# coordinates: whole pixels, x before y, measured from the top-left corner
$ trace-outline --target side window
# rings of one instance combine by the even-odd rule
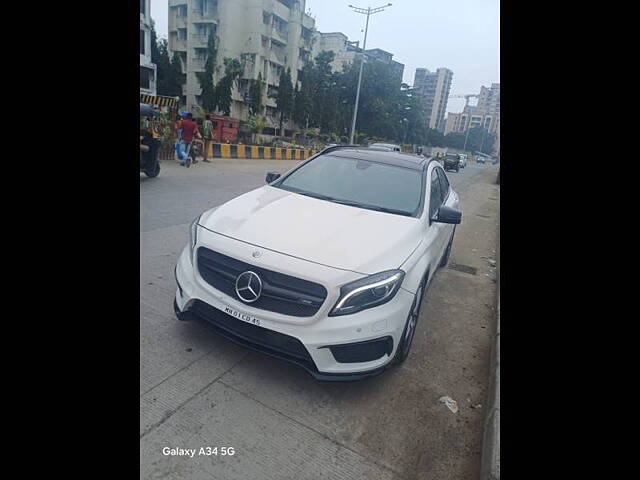
[[[449,191],[449,183],[443,170],[439,168],[436,168],[438,177],[440,182],[441,190],[443,199],[443,203],[445,201],[448,195]]]
[[[431,175],[430,199],[429,202],[429,218],[433,218],[435,214],[440,206],[442,202],[441,185],[435,168],[433,168]]]

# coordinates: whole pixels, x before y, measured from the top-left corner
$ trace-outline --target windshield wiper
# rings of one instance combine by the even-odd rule
[[[359,202],[348,200],[339,199],[329,196],[321,194],[309,192],[296,191],[295,193],[297,193],[315,198],[333,202],[336,203],[351,206],[383,212],[407,216],[412,216],[411,212],[373,205],[365,204]]]
[[[410,212],[384,207],[371,205],[361,204],[360,206],[363,208],[388,213],[396,214],[406,216],[412,216],[414,215]]]

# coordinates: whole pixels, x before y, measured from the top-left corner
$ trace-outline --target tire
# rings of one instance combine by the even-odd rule
[[[159,162],[155,162],[155,164],[153,168],[149,168],[145,170],[145,173],[147,177],[152,178],[157,177],[160,172],[160,164]]]
[[[396,366],[404,362],[408,356],[411,348],[413,339],[415,335],[415,331],[419,317],[420,310],[426,287],[428,272],[427,274],[420,284],[418,288],[408,316],[403,330],[402,337],[398,346],[396,352],[393,362]]]
[[[453,240],[455,233],[455,229],[454,227],[454,231],[448,244],[444,254],[439,265],[440,269],[441,268],[445,267],[448,263],[452,247]]]

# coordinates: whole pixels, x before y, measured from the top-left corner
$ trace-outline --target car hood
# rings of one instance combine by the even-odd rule
[[[339,204],[306,196],[269,186],[265,186],[249,192],[203,214],[198,224],[211,231],[264,248],[328,266],[366,274],[371,274],[399,267],[419,244],[423,237],[420,219]]]

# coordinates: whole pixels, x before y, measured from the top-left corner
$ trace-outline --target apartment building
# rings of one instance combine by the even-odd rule
[[[342,71],[343,67],[353,62],[357,53],[361,51],[358,47],[358,42],[350,42],[345,34],[338,32],[329,32],[325,33],[319,32],[315,32],[314,37],[314,44],[312,52],[312,60],[322,51],[333,51],[335,55],[334,60],[331,65],[334,72]]]
[[[264,85],[263,94],[264,112],[271,127],[277,125],[275,100],[268,97],[277,93],[280,73],[290,67],[294,86],[306,59],[311,58],[315,26],[315,20],[305,13],[305,0],[169,0],[168,32],[169,53],[177,52],[181,56],[184,78],[182,101],[185,109],[196,113],[201,102],[201,89],[195,73],[203,71],[208,53],[206,48],[210,34],[215,36],[217,46],[215,83],[224,75],[223,59],[227,57],[238,59],[244,68],[239,87],[233,91],[232,98],[231,116],[243,120],[248,119],[248,99],[249,81],[261,75]]]
[[[140,93],[156,95],[157,87],[157,67],[151,60],[151,28],[152,22],[150,14],[150,0],[140,0]]]
[[[445,131],[445,114],[452,81],[453,73],[450,69],[444,68],[438,68],[434,73],[425,68],[417,68],[415,74],[413,87],[423,97],[425,108],[426,121],[429,127],[441,131]]]
[[[448,113],[445,130],[445,134],[452,132],[465,132],[469,128],[474,128],[482,126],[490,133],[495,133],[499,130],[500,116],[500,83],[493,83],[490,88],[482,86],[480,92],[476,106],[467,105],[461,113]]]
[[[404,64],[393,60],[393,54],[378,48],[375,49],[369,49],[365,51],[365,53],[369,59],[373,59],[386,64],[391,65],[394,74],[401,83],[404,71]]]
[[[334,72],[342,71],[344,66],[352,63],[355,59],[357,54],[362,52],[358,41],[351,42],[346,35],[340,32],[316,32],[314,46],[312,53],[312,59],[323,51],[334,51],[335,57],[331,67]],[[404,71],[404,64],[393,60],[393,54],[381,49],[377,48],[375,49],[369,49],[365,51],[368,61],[378,61],[392,66],[391,67],[400,84]]]
[[[465,132],[469,128],[475,128],[483,126],[489,133],[494,133],[497,126],[497,116],[478,106],[466,106],[462,113],[448,113],[447,117],[446,126],[444,131],[445,135],[452,132]]]
[[[500,83],[493,83],[490,88],[483,86],[481,88],[478,100],[478,107],[484,108],[490,113],[494,115],[499,115],[500,109]]]

